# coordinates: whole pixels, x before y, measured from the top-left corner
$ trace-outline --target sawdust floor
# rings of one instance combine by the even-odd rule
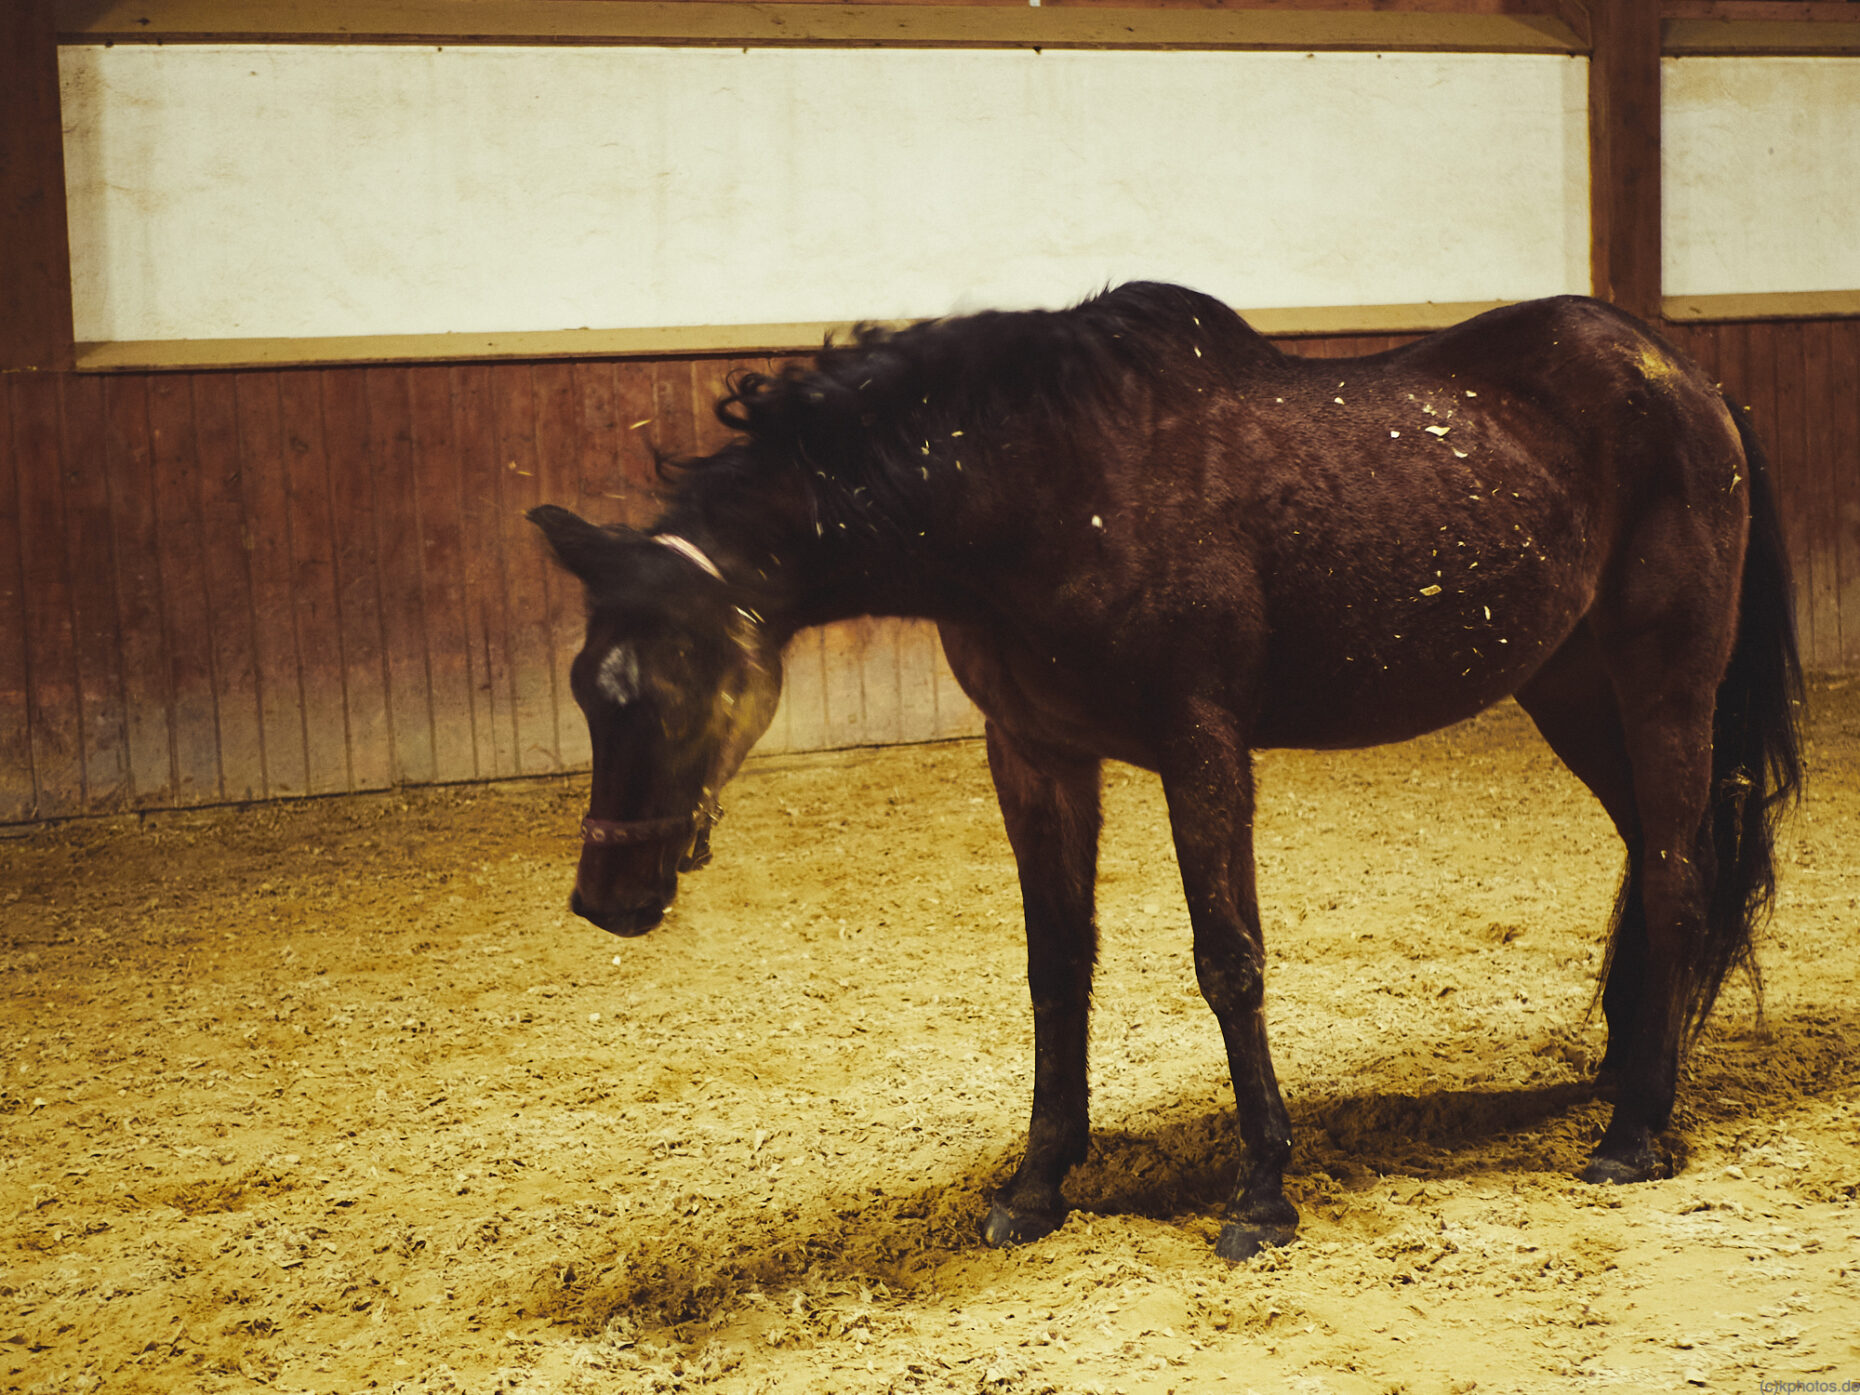
[[[617,942],[566,914],[579,782],[551,781],[74,823],[0,839],[0,1389],[38,1391],[759,1392],[1561,1391],[1684,1386],[1755,1392],[1763,1379],[1860,1380],[1859,984],[1860,689],[1819,684],[1808,800],[1786,833],[1782,902],[1766,944],[1767,1016],[1735,985],[1685,1072],[1677,1129],[1690,1161],[1672,1181],[1601,1190],[1572,1181],[1605,1115],[1584,1084],[1603,1037],[1586,1013],[1620,857],[1606,821],[1510,706],[1428,740],[1366,753],[1264,755],[1259,840],[1275,1051],[1299,1137],[1288,1188],[1305,1219],[1299,1244],[1230,1270],[1209,1249],[1236,1152],[1218,1034],[1195,989],[1185,918],[1158,785],[1122,767],[1108,771],[1094,1067],[1095,1150],[1069,1187],[1078,1211],[1055,1237],[1008,1253],[982,1249],[975,1228],[1024,1139],[1032,1045],[1013,869],[977,743],[760,761],[737,781],[710,867],[650,937]]]

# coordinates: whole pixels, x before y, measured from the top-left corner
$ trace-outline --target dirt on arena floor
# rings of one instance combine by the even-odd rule
[[[1288,1191],[1305,1218],[1299,1243],[1230,1269],[1210,1251],[1237,1152],[1219,1035],[1198,994],[1160,790],[1144,773],[1109,768],[1093,1057],[1095,1148],[1069,1186],[1076,1214],[1049,1240],[1003,1253],[981,1247],[976,1227],[1024,1141],[1032,1045],[1014,872],[978,743],[754,761],[732,788],[715,860],[646,939],[615,941],[566,913],[582,782],[570,779],[71,823],[0,836],[0,1389],[29,1391],[782,1392],[1533,1392],[1647,1388],[1762,1392],[1770,1381],[1860,1382],[1860,932],[1860,685],[1817,684],[1807,800],[1784,835],[1780,907],[1765,942],[1766,1013],[1738,981],[1685,1069],[1675,1135],[1690,1156],[1675,1179],[1621,1189],[1573,1181],[1606,1112],[1586,1085],[1604,1037],[1588,1010],[1620,858],[1612,830],[1512,706],[1423,741],[1364,753],[1263,755],[1258,842],[1276,1059],[1298,1132]]]

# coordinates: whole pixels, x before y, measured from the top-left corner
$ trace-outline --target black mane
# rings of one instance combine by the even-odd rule
[[[739,372],[714,410],[737,438],[712,455],[663,462],[675,489],[670,519],[684,512],[700,488],[710,509],[727,508],[733,485],[787,467],[805,471],[824,528],[858,527],[909,545],[921,524],[927,484],[959,469],[984,469],[991,455],[1030,430],[1071,435],[1100,424],[1106,416],[1170,391],[1192,391],[1196,380],[1231,379],[1237,360],[1277,360],[1277,352],[1226,305],[1200,292],[1164,283],[1134,281],[1065,310],[993,311],[920,323],[900,330],[861,324],[847,343],[828,342],[809,364],[791,364],[777,373]]]

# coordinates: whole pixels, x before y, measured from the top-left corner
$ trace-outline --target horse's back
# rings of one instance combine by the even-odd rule
[[[1519,690],[1592,616],[1669,610],[1681,585],[1712,596],[1735,583],[1744,500],[1730,492],[1742,457],[1734,423],[1710,378],[1638,321],[1596,300],[1563,296],[1499,309],[1392,351],[1354,360],[1292,360],[1284,389],[1264,411],[1297,414],[1278,423],[1292,443],[1280,459],[1266,463],[1261,516],[1252,532],[1271,623],[1261,698],[1261,744],[1338,747],[1399,739],[1461,719]],[[1622,562],[1659,556],[1659,574]]]

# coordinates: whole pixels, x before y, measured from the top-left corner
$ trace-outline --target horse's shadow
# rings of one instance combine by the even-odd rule
[[[1425,1179],[1461,1177],[1502,1168],[1535,1166],[1574,1173],[1600,1129],[1602,1092],[1592,1080],[1523,1087],[1444,1088],[1420,1093],[1353,1093],[1289,1102],[1297,1144],[1287,1180],[1294,1192],[1310,1190],[1324,1175],[1400,1173]],[[1067,1191],[1076,1209],[1102,1214],[1127,1214],[1165,1222],[1218,1211],[1228,1198],[1241,1158],[1231,1107],[1204,1108],[1165,1120],[1161,1127],[1135,1131],[1114,1126],[1097,1130],[1091,1155],[1070,1177]],[[1514,1139],[1512,1149],[1493,1146]]]
[[[818,1290],[886,1285],[895,1295],[931,1283],[947,1298],[954,1288],[985,1288],[1001,1280],[999,1266],[956,1262],[988,1254],[978,1232],[990,1195],[1013,1171],[1025,1138],[950,1163],[934,1180],[874,1197],[872,1189],[831,1188],[804,1210],[779,1217],[746,1212],[729,1231],[659,1232],[650,1246],[619,1246],[530,1310],[583,1331],[597,1331],[618,1314],[700,1341],[708,1329],[679,1329],[755,1293],[801,1287]],[[1465,1178],[1498,1171],[1537,1171],[1573,1179],[1605,1123],[1606,1095],[1593,1080],[1523,1086],[1441,1087],[1414,1093],[1349,1092],[1290,1101],[1297,1142],[1286,1182],[1294,1202],[1318,1199],[1337,1185],[1391,1174],[1423,1180]],[[1095,1129],[1091,1152],[1069,1177],[1066,1192],[1075,1212],[1179,1224],[1205,1217],[1210,1236],[1241,1161],[1231,1106],[1218,1102],[1223,1083],[1208,1075],[1185,1098],[1157,1099]],[[1821,1006],[1761,1031],[1718,1036],[1693,1055],[1678,1124],[1681,1133],[1709,1134],[1769,1104],[1794,1106],[1808,1099],[1850,1094],[1860,1085],[1860,1062],[1838,1049],[1860,1026],[1860,1012],[1837,1013]],[[1685,1166],[1685,1144],[1669,1134],[1676,1167]]]

